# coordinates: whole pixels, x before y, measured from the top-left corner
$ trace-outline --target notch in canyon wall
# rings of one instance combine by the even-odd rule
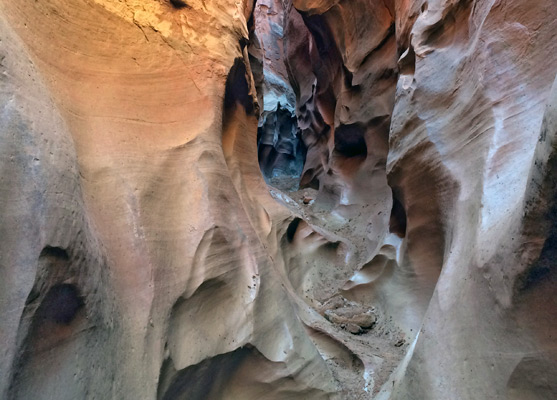
[[[37,260],[38,264],[34,283],[25,303],[18,332],[18,353],[14,359],[12,367],[13,374],[10,385],[8,398],[28,398],[37,377],[44,369],[44,360],[46,356],[51,360],[64,351],[64,346],[76,337],[77,333],[84,330],[87,304],[86,297],[77,283],[76,269],[76,262],[65,248],[47,245],[41,252]]]
[[[222,129],[222,144],[224,153],[227,158],[231,156],[239,141],[243,143],[241,146],[247,146],[246,140],[250,140],[252,130],[255,137],[257,121],[255,115],[257,112],[256,108],[257,104],[252,96],[251,87],[251,73],[243,58],[238,57],[234,61],[226,80],[223,104]],[[246,155],[244,148],[242,156],[244,161],[249,161],[250,157]]]

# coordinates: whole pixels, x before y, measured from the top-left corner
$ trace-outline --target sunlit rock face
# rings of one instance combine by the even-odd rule
[[[427,399],[557,399],[556,207],[557,63],[557,11],[552,0],[344,0],[184,0],[95,0],[32,2],[19,0],[0,3],[0,183],[0,342],[0,398],[13,399]]]

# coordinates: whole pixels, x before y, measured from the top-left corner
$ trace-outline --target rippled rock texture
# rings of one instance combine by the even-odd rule
[[[548,399],[557,397],[556,209],[557,59],[557,11],[552,0],[249,0],[90,0],[35,2],[17,0],[0,3],[0,167],[0,316],[0,399],[371,399]],[[267,186],[260,170],[268,177],[284,175],[297,179],[290,192]]]

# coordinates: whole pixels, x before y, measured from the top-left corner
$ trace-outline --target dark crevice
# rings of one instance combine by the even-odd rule
[[[322,60],[330,59],[334,55],[339,55],[332,35],[324,17],[318,14],[310,15],[306,13],[300,13],[308,29],[311,33],[319,54]]]
[[[293,240],[301,220],[300,218],[294,218],[294,219],[288,226],[286,233],[286,237],[288,241],[288,242],[292,242]]]
[[[367,157],[367,146],[365,138],[365,128],[360,124],[354,123],[356,124],[342,125],[335,129],[334,138],[334,148],[335,154],[348,158],[357,157]]]
[[[190,8],[192,8],[183,0],[169,0],[171,5],[175,8],[177,9]]]
[[[257,3],[257,0],[252,0],[252,8],[251,6],[252,11],[247,22],[247,28],[250,35],[250,37],[253,31],[254,31],[255,25],[255,7]]]
[[[39,257],[51,257],[63,260],[68,260],[69,258],[67,251],[59,247],[46,246],[41,252]]]
[[[311,168],[311,169],[306,170],[301,177],[300,182],[300,188],[309,188],[317,190],[319,190],[320,186],[320,182],[318,176],[318,175],[315,170],[316,169]]]
[[[554,265],[557,265],[557,190],[552,200],[552,206],[545,216],[545,221],[549,221],[550,227],[549,233],[542,249],[540,256],[535,264],[527,270],[517,279],[516,288],[519,291],[526,291],[531,290],[541,283],[546,282],[557,282],[557,270]],[[552,182],[554,188],[557,182]]]
[[[221,398],[220,394],[241,364],[256,351],[250,346],[246,346],[229,353],[218,355],[203,361],[199,364],[188,367],[174,374],[168,387],[164,393],[159,395],[159,398],[163,400],[201,400]],[[166,373],[170,369],[167,364]]]
[[[395,234],[401,238],[403,238],[406,236],[407,222],[406,212],[401,202],[393,189],[393,203],[389,223],[389,228],[390,232]]]
[[[52,321],[58,324],[69,325],[74,319],[79,310],[83,307],[84,303],[76,286],[69,284],[60,284],[52,287],[46,295],[42,302],[38,312],[38,318],[47,321]]]

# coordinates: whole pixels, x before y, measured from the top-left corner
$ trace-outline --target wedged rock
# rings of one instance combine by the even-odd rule
[[[349,301],[341,296],[336,296],[323,303],[319,308],[319,309],[323,316],[329,321],[354,334],[362,333],[372,328],[377,321],[377,316],[373,310],[356,303]]]
[[[364,329],[370,329],[375,323],[377,319],[376,315],[371,310],[365,311],[361,308],[345,307],[332,310],[328,310],[323,314],[329,321],[339,325],[344,324],[349,324],[358,326]]]

